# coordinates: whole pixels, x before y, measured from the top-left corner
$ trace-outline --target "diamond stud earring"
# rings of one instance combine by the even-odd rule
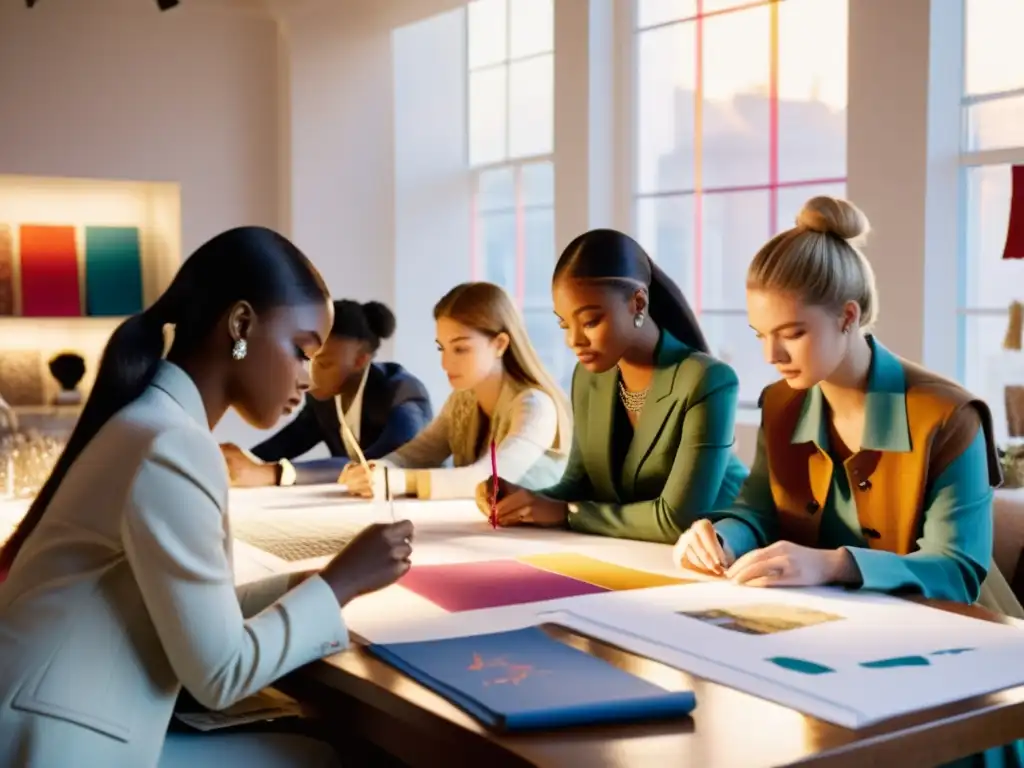
[[[641,312],[637,312],[634,317],[634,325],[636,329],[640,329],[644,323],[644,314]]]
[[[237,361],[239,361],[245,358],[247,354],[247,341],[244,339],[238,339],[234,344],[232,350],[232,358]]]

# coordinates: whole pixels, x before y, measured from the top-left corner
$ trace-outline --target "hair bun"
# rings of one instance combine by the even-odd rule
[[[853,241],[863,238],[870,230],[870,224],[865,214],[856,206],[847,200],[825,196],[816,196],[806,202],[796,218],[797,227],[824,234],[831,234],[844,240]]]
[[[391,310],[385,304],[375,301],[371,301],[361,305],[363,312],[370,330],[378,339],[386,339],[392,336],[396,327],[396,319]]]

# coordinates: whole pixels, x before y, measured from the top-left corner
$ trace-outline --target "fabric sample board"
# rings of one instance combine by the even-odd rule
[[[537,626],[519,630],[437,640],[368,646],[369,651],[474,716],[485,725],[499,731],[523,731],[687,716],[695,706],[693,691],[669,691],[552,638]]]
[[[80,277],[74,226],[48,226],[22,225],[19,230],[20,256],[21,315],[35,317],[65,317],[81,315]]]
[[[5,224],[0,224],[0,315],[13,315],[15,310],[14,303],[15,298],[14,289],[14,259],[12,234],[10,226]]]
[[[8,349],[0,351],[0,395],[12,406],[31,406],[45,404],[45,391],[42,356],[39,350]]]
[[[137,227],[87,226],[85,230],[85,265],[86,309],[89,316],[127,316],[143,310],[143,299],[140,233]]]

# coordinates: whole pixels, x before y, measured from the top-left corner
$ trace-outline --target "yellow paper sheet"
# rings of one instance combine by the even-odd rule
[[[613,591],[638,589],[691,583],[692,580],[667,576],[660,574],[638,570],[605,562],[583,555],[572,553],[552,553],[519,557],[520,561],[541,569],[569,577]]]

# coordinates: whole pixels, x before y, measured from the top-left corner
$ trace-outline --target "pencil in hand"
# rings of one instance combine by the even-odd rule
[[[387,466],[383,467],[385,491],[385,498],[389,506],[390,515],[392,523],[396,522],[395,518],[394,501],[390,486],[389,477],[389,471]]]
[[[492,472],[492,489],[491,500],[490,521],[493,529],[497,528],[497,508],[499,488],[499,481],[496,456],[496,442],[492,439],[490,445],[490,452]]]

